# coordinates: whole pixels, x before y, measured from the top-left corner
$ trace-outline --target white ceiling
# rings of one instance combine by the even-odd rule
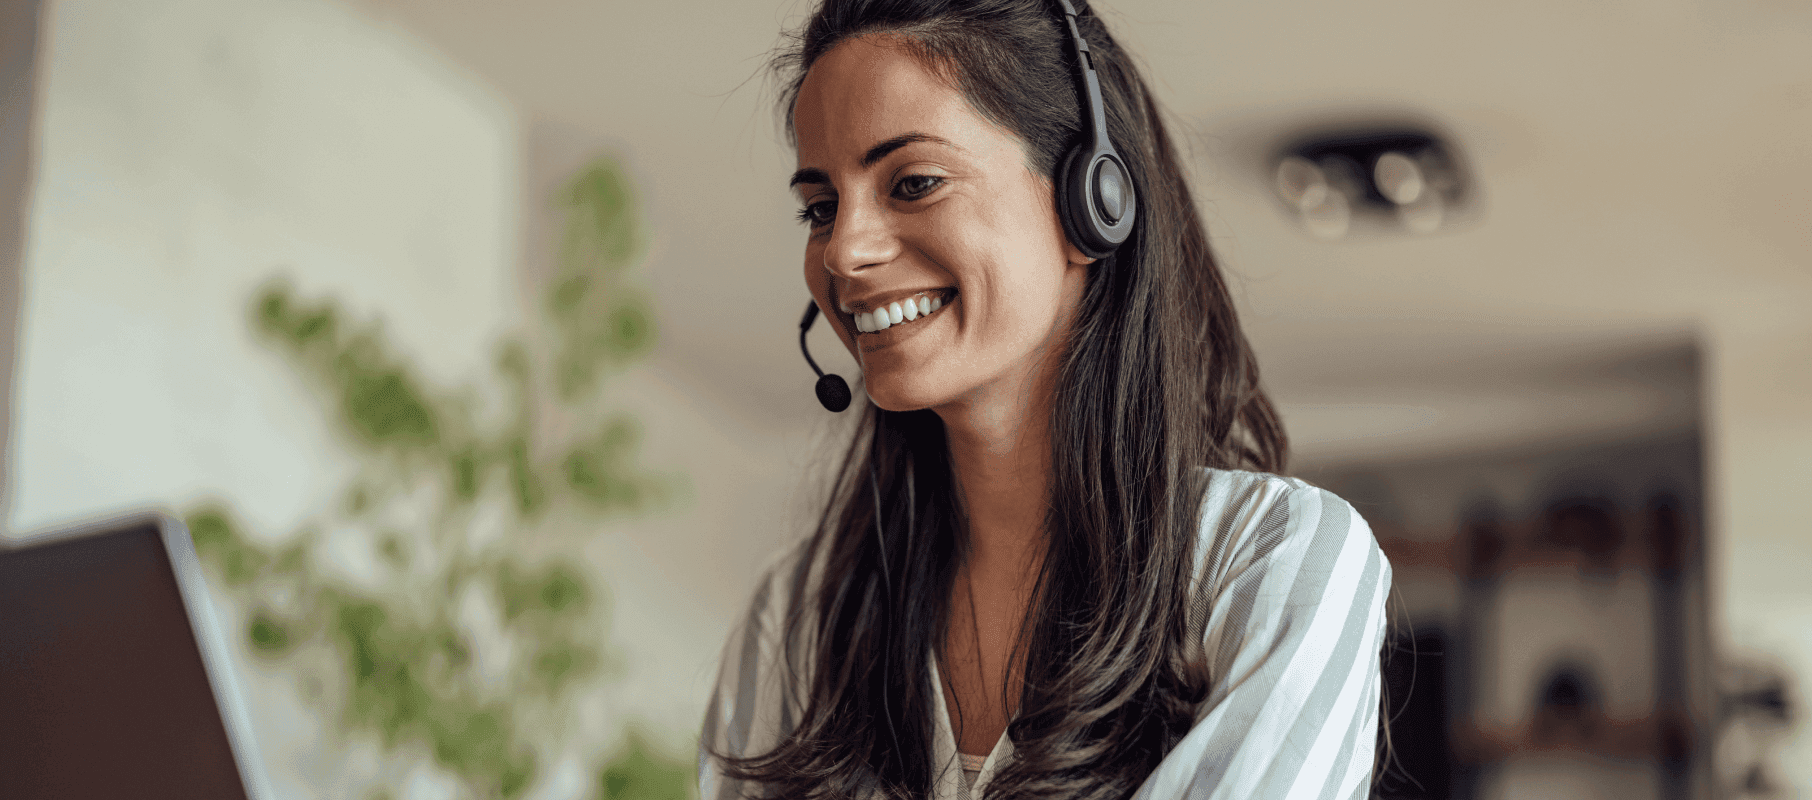
[[[1710,320],[1812,294],[1812,6],[1786,0],[1473,3],[1209,3],[1172,0],[1102,0],[1098,9],[1144,63],[1196,164],[1198,193],[1270,386],[1306,456],[1318,461],[1419,454],[1517,439],[1653,430],[1689,425],[1697,412],[1693,361],[1680,356]],[[755,419],[793,426],[822,414],[810,397],[811,376],[795,349],[797,317],[807,297],[800,275],[801,239],[783,183],[793,164],[775,129],[763,57],[808,8],[801,3],[601,3],[578,0],[356,0],[376,17],[408,27],[516,105],[526,119],[530,184],[540,188],[591,147],[608,147],[625,156],[645,190],[654,243],[646,271],[663,319],[661,360]],[[1264,159],[1278,139],[1306,123],[1383,113],[1427,119],[1449,134],[1467,162],[1482,198],[1470,223],[1432,236],[1319,241],[1301,233],[1267,192]],[[813,351],[854,373],[825,330]]]

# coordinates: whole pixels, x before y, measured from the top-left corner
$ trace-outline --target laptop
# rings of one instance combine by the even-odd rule
[[[228,645],[214,619],[195,552],[184,525],[167,514],[146,511],[0,543],[0,799],[25,800],[112,798],[268,798],[244,705],[227,654]]]

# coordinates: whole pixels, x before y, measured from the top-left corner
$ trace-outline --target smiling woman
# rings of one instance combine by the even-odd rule
[[[1285,444],[1156,106],[1138,74],[1097,17],[1062,0],[824,0],[778,65],[788,82],[783,104],[799,163],[791,182],[807,232],[803,271],[814,300],[861,366],[869,403],[816,532],[771,569],[727,649],[702,739],[701,787],[706,797],[1350,797],[1367,792],[1377,728],[1378,656],[1390,570],[1363,520],[1340,498],[1283,476]]]

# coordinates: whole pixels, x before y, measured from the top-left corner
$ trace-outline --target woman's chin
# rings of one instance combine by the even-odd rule
[[[864,387],[871,401],[878,407],[886,411],[901,412],[921,410],[938,406],[948,401],[949,396],[938,387],[922,385],[915,381],[899,381],[865,378]]]

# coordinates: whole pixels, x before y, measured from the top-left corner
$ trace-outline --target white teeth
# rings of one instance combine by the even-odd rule
[[[881,331],[898,324],[926,316],[936,311],[946,304],[942,296],[935,294],[921,294],[900,301],[896,301],[870,312],[856,312],[852,314],[854,327],[858,333],[868,333]],[[845,313],[851,313],[847,307],[843,307]]]

